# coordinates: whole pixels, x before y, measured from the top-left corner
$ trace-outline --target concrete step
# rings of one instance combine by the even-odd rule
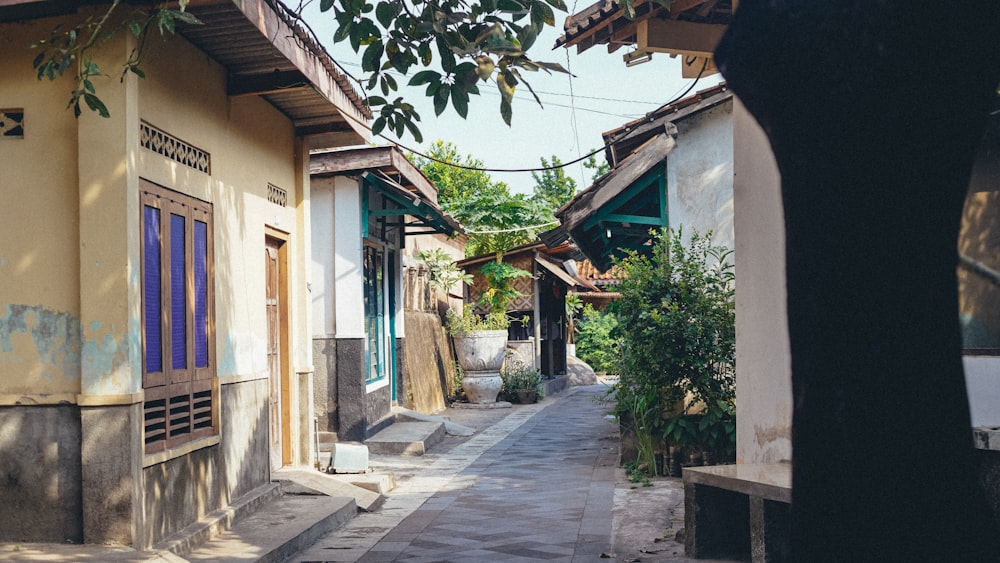
[[[197,547],[213,539],[240,520],[248,517],[269,503],[275,501],[281,497],[282,493],[280,486],[276,483],[270,483],[255,489],[231,503],[228,507],[210,513],[196,522],[169,536],[154,547],[155,550],[172,553],[176,555],[185,556]]]
[[[333,497],[322,495],[296,495],[286,494],[265,505],[210,541],[200,546],[184,556],[188,561],[204,563],[230,563],[234,562],[275,563],[283,561],[313,544],[322,536],[342,526],[357,514],[357,507],[352,497]]]
[[[349,497],[353,499],[358,509],[368,512],[374,511],[384,502],[383,491],[356,485],[353,481],[362,481],[355,475],[332,475],[309,469],[298,469],[286,467],[272,473],[272,479],[281,483],[283,491],[287,493],[313,495],[327,495],[331,497]]]
[[[390,425],[365,441],[371,453],[386,455],[422,455],[432,446],[442,441],[446,433],[444,422],[400,421]]]

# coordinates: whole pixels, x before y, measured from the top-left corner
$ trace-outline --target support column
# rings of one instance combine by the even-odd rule
[[[138,180],[135,168],[139,129],[136,77],[129,73],[120,84],[118,78],[94,79],[111,116],[105,119],[85,109],[78,121],[78,142],[80,261],[81,393],[78,399],[81,411],[83,505],[83,530],[85,543],[116,543],[143,548],[142,423],[142,395],[140,243]],[[116,68],[133,47],[131,35],[124,32],[100,47],[94,59],[103,68]]]

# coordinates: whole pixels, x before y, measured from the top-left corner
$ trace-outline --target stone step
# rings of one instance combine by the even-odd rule
[[[349,497],[353,499],[358,509],[368,512],[376,510],[385,501],[382,491],[354,484],[355,480],[361,481],[357,475],[332,475],[309,469],[283,468],[272,473],[272,479],[279,481],[282,485],[282,489],[287,493],[314,495],[320,494],[332,497]]]
[[[365,441],[371,453],[385,455],[422,455],[432,446],[442,441],[446,433],[444,422],[403,421],[392,424]]]
[[[268,503],[252,514],[237,522],[229,529],[184,556],[188,561],[203,563],[232,563],[236,562],[259,563],[278,563],[307,548],[324,535],[342,526],[357,514],[357,506],[352,497],[333,497],[322,495],[298,495],[286,494]]]

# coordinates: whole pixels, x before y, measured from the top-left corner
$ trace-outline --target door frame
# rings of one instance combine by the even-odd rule
[[[281,467],[292,464],[291,437],[291,412],[290,341],[290,286],[288,279],[289,234],[265,225],[265,250],[269,242],[277,247],[278,279],[278,306],[279,310],[278,325],[280,363],[279,361],[280,397],[279,407],[281,419],[279,425],[281,432]],[[269,436],[268,445],[270,451],[271,441]]]

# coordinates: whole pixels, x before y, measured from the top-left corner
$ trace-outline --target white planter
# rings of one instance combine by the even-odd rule
[[[504,330],[492,330],[490,331],[475,331],[453,336],[456,354],[464,372],[462,386],[468,402],[478,404],[494,403],[503,383],[499,373],[504,360],[508,332]]]
[[[462,388],[469,403],[480,404],[495,403],[498,394],[502,386],[502,379],[497,371],[489,372],[470,372],[466,371],[462,381]]]
[[[491,330],[489,331],[475,331],[453,336],[453,340],[458,360],[464,371],[499,371],[503,363],[507,339],[507,330]]]

